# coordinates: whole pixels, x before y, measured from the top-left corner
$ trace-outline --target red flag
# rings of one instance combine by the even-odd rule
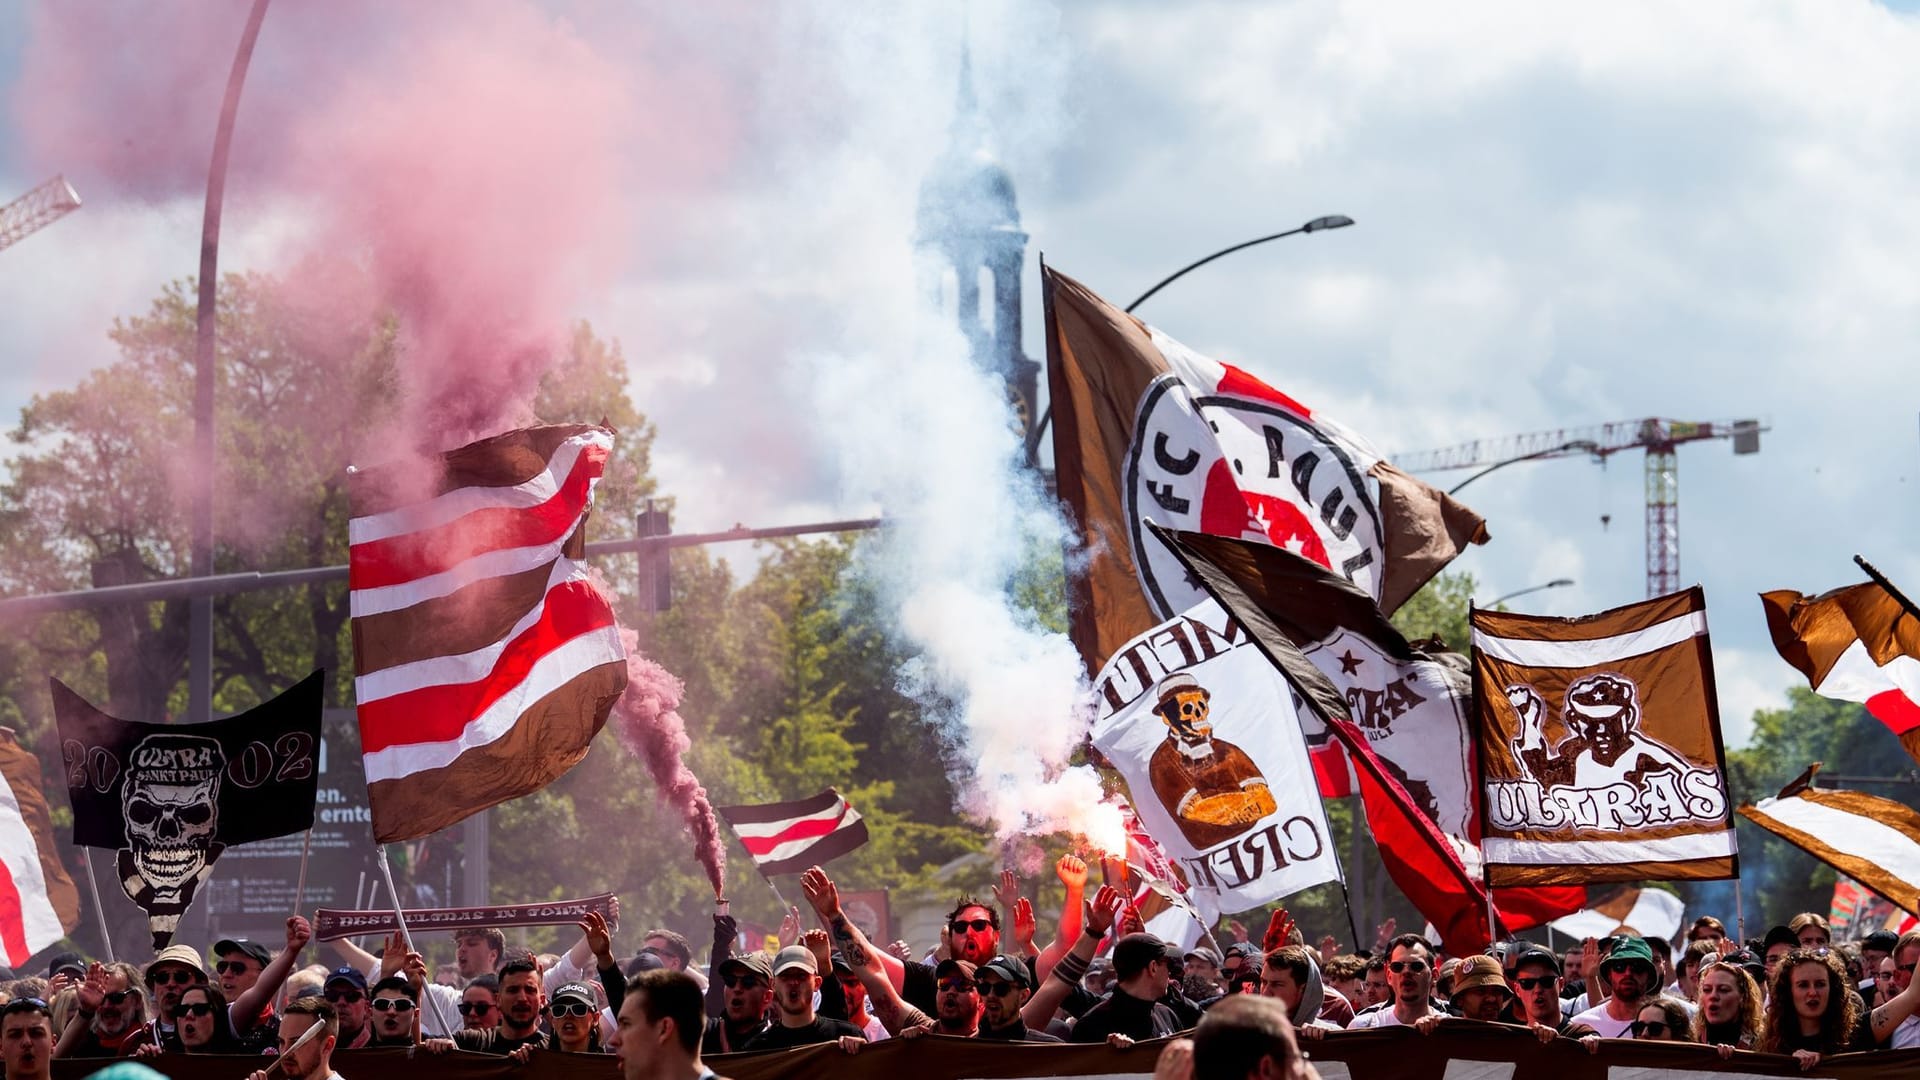
[[[1351,766],[1366,810],[1368,825],[1391,878],[1414,905],[1441,932],[1447,951],[1458,956],[1480,951],[1492,940],[1487,921],[1487,892],[1454,845],[1389,770],[1351,718],[1348,700],[1327,676],[1300,651],[1281,620],[1287,596],[1299,588],[1300,558],[1282,550],[1238,539],[1171,532],[1153,529],[1207,590],[1248,632],[1259,649],[1284,673],[1311,711],[1322,719]],[[1584,889],[1512,890],[1512,911],[1502,909],[1501,922],[1510,931],[1578,910],[1585,903]]]

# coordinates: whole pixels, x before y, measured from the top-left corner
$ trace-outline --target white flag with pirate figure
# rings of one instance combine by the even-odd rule
[[[1124,776],[1141,822],[1167,853],[1172,872],[1192,903],[1225,912],[1243,911],[1339,877],[1339,869],[1297,717],[1291,687],[1236,623],[1210,601],[1141,635],[1116,652],[1095,681],[1101,708],[1091,735],[1096,749]]]

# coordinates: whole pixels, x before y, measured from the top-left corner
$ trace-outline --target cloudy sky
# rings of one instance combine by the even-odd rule
[[[1751,3],[1217,3],[981,1],[854,16],[843,3],[717,4],[700,13],[587,1],[532,7],[532,17],[621,71],[671,71],[629,86],[634,135],[620,147],[633,201],[606,240],[619,252],[583,278],[574,309],[624,344],[641,404],[657,424],[656,464],[683,531],[816,520],[874,509],[840,466],[844,430],[896,405],[884,393],[818,408],[809,392],[826,364],[903,349],[915,185],[946,140],[961,40],[970,37],[982,103],[1018,188],[1030,245],[1026,348],[1041,354],[1035,254],[1121,303],[1187,260],[1331,212],[1355,217],[1357,228],[1287,240],[1222,260],[1155,297],[1140,314],[1200,351],[1243,366],[1392,451],[1650,416],[1766,421],[1762,453],[1735,459],[1725,442],[1680,450],[1683,580],[1706,586],[1729,740],[1796,679],[1768,646],[1755,593],[1780,586],[1814,591],[1857,580],[1855,551],[1920,590],[1920,365],[1920,16],[1914,5],[1845,0]],[[31,61],[50,47],[37,5],[0,3],[0,200],[64,169],[88,201],[84,209],[0,257],[0,414],[112,357],[103,330],[195,267],[201,196],[184,177],[143,185],[112,167],[115,124],[155,124],[107,95],[77,105]],[[1570,616],[1644,595],[1642,458],[1622,453],[1603,468],[1581,459],[1515,465],[1468,489],[1495,540],[1459,561],[1490,597],[1555,578],[1577,580],[1518,606]],[[191,162],[204,160],[243,5],[222,0],[198,31],[154,45],[101,4],[78,70],[157,103]],[[320,65],[298,3],[279,0],[261,35],[235,146],[264,145],[322,72],[351,82],[357,49],[339,47]],[[313,227],[302,202],[249,182],[237,171],[222,266],[277,270]],[[569,161],[516,161],[566,200]],[[488,5],[440,5],[438,18],[482,22]],[[528,19],[528,3],[497,0],[503,18]],[[74,140],[48,136],[50,110]]]

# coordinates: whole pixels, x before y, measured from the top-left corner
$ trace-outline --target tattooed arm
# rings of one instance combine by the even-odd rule
[[[1869,1013],[1872,1035],[1876,1043],[1885,1045],[1899,1026],[1920,1007],[1920,978],[1913,978],[1906,989]],[[1895,964],[1899,964],[1904,952],[1909,960],[1914,949],[1910,944],[1904,949],[1896,949]]]
[[[836,884],[816,865],[803,874],[801,883],[808,900],[827,927],[835,944],[867,991],[869,1008],[891,1035],[899,1036],[906,1029],[931,1026],[931,1020],[900,997],[894,980],[904,976],[894,976],[885,966],[886,954],[872,945],[841,909]]]

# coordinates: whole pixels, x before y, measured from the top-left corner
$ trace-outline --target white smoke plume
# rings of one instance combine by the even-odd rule
[[[1067,763],[1093,718],[1081,658],[1064,635],[1041,628],[1008,594],[1023,558],[1066,541],[1065,526],[1023,464],[1025,451],[999,378],[976,367],[951,311],[942,311],[915,268],[914,180],[925,174],[945,145],[955,105],[963,20],[953,12],[917,25],[906,15],[889,27],[840,23],[832,36],[847,44],[888,37],[894,52],[847,74],[847,98],[890,102],[880,113],[904,121],[896,142],[888,131],[865,131],[859,149],[831,161],[837,197],[856,201],[866,222],[856,230],[874,292],[849,319],[846,348],[814,354],[807,364],[819,437],[835,454],[844,498],[873,500],[895,524],[867,550],[897,633],[919,655],[901,684],[944,723],[970,773],[963,786],[967,812],[993,820],[1001,838],[1067,830],[1106,850],[1125,850],[1118,808],[1104,802],[1096,773]],[[1053,106],[1004,89],[995,73],[1064,71],[1063,50],[1045,34],[1052,13],[1029,6],[972,5],[967,12],[981,110],[997,148],[1017,145],[1020,158],[1033,161],[1052,140]],[[1044,75],[1023,91],[1046,94],[1052,81]],[[1037,324],[1041,306],[1029,296],[1026,317]]]

